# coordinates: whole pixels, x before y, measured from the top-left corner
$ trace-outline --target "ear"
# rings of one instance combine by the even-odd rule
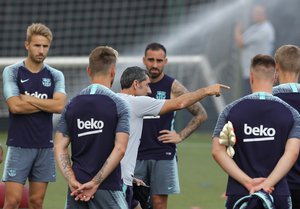
[[[169,63],[168,62],[168,58],[166,56],[165,60],[165,64]]]
[[[89,77],[90,75],[91,77],[91,69],[88,67],[87,66],[86,71]]]
[[[111,77],[114,78],[116,73],[115,66],[113,65],[110,70]]]
[[[25,41],[24,44],[25,49],[28,50],[29,48],[29,42],[27,41]]]
[[[252,85],[254,81],[254,76],[252,71],[250,71],[250,74],[249,79],[250,85]]]
[[[143,64],[146,65],[146,57],[144,55],[143,60]]]
[[[279,71],[275,70],[274,77],[273,85],[277,83],[279,77],[278,72]]]
[[[139,83],[137,80],[134,80],[132,84],[132,86],[134,89],[138,89]]]
[[[278,73],[280,71],[280,67],[278,63],[276,63],[275,68],[276,72]]]

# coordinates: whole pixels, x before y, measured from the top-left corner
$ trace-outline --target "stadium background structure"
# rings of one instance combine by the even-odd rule
[[[266,6],[270,20],[274,25],[276,32],[275,48],[283,44],[300,44],[300,14],[298,10],[300,6],[300,0],[287,0],[283,2],[279,0],[173,0],[154,1],[140,0],[107,1],[87,0],[89,1],[49,0],[42,1],[36,0],[29,1],[13,0],[11,1],[0,1],[0,67],[2,71],[4,66],[22,58],[26,53],[24,45],[26,27],[33,22],[42,22],[50,27],[54,35],[54,40],[50,51],[48,60],[64,72],[66,79],[66,87],[69,97],[73,96],[79,89],[89,83],[85,74],[86,61],[84,60],[93,48],[98,45],[109,45],[120,51],[120,60],[128,60],[117,65],[118,72],[114,88],[118,90],[118,77],[127,65],[142,65],[142,58],[146,44],[155,41],[164,44],[168,51],[170,62],[166,69],[167,73],[175,77],[192,91],[216,81],[229,85],[233,88],[224,95],[224,103],[228,103],[240,96],[241,91],[239,57],[238,49],[234,47],[233,36],[234,26],[237,20],[242,18],[246,20],[249,15],[251,3],[261,3]],[[212,130],[218,114],[218,107],[210,97],[201,102],[209,113],[209,120],[199,130]],[[0,79],[0,130],[6,130],[8,113],[3,97],[1,72]],[[179,111],[177,118],[177,127],[183,126],[190,116],[186,111]],[[71,65],[61,67],[58,62],[64,58],[73,60]],[[201,57],[207,60],[207,64],[201,64],[191,61],[196,57]],[[129,61],[134,57],[140,57],[139,63]],[[57,57],[56,61],[51,59]],[[77,62],[83,59],[82,63]]]

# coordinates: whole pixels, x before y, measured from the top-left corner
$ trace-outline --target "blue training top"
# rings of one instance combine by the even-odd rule
[[[293,107],[300,113],[300,85],[296,83],[285,83],[287,84],[282,84],[277,86],[273,88],[273,95],[274,95],[280,98],[286,102]],[[300,190],[300,155],[299,155],[297,160],[293,167],[288,174],[287,177],[290,189]]]
[[[129,121],[130,117],[129,112],[129,107],[127,103],[108,88],[99,84],[92,84],[80,92],[80,94],[73,98],[66,107],[62,115],[57,128],[57,131],[69,136],[71,141],[71,148],[72,154],[71,158],[73,162],[72,166],[77,180],[82,183],[85,183],[91,180],[100,170],[114,148],[116,133],[121,132],[129,133]],[[121,190],[122,186],[120,163],[115,170],[101,183],[99,189],[112,190]]]
[[[167,130],[174,130],[174,123],[175,111],[170,112],[160,116],[151,117],[147,116],[144,117],[143,128],[137,159],[140,160],[150,160],[148,159],[157,160],[169,160],[173,159],[176,152],[176,145],[172,143],[163,143],[158,140],[158,136],[160,135],[159,131],[166,129]],[[175,79],[165,75],[159,82],[155,83],[150,83],[150,87],[152,92],[150,96],[157,99],[170,99],[171,93],[171,87]]]
[[[23,61],[7,67],[3,70],[3,82],[4,96],[6,100],[14,96],[18,96],[22,94],[30,95],[42,99],[52,99],[55,92],[60,92],[65,94],[65,82],[63,73],[45,64],[42,70],[37,73],[30,72],[25,66]],[[27,148],[49,148],[53,147],[52,130],[53,132],[52,118],[53,114],[48,112],[41,111],[30,114],[17,114],[9,113],[9,128],[8,132],[7,145],[11,146]]]
[[[233,125],[237,141],[234,146],[235,154],[233,159],[239,167],[241,169],[252,178],[261,177],[267,177],[272,171],[283,154],[284,152],[287,139],[292,138],[300,138],[300,116],[297,111],[279,98],[267,93],[261,92],[257,92],[244,97],[226,106],[222,113],[220,115],[213,134],[214,137],[218,137],[224,125],[227,121],[231,121]],[[229,176],[228,178],[227,191],[227,195],[245,195],[249,193],[241,184]],[[284,178],[275,185],[274,195],[290,195],[286,178]]]

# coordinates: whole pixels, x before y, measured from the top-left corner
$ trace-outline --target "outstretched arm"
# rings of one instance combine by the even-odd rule
[[[164,114],[168,112],[185,108],[195,103],[208,96],[220,96],[222,92],[222,89],[230,89],[230,87],[222,84],[214,84],[197,90],[192,92],[188,92],[183,94],[178,93],[180,96],[167,100],[166,101],[160,111],[159,114]]]

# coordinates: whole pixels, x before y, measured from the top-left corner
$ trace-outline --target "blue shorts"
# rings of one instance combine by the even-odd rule
[[[127,202],[126,202],[124,193],[121,191],[101,190],[97,190],[95,194],[94,193],[94,198],[90,200],[87,202],[80,201],[76,201],[75,198],[70,195],[70,191],[69,189],[68,194],[67,201],[65,207],[65,209],[128,209],[128,207]]]
[[[278,209],[292,209],[292,206],[291,197],[289,196],[273,195],[275,208]],[[229,195],[226,202],[226,208],[228,209],[232,209],[234,205],[238,200],[244,196],[245,195]]]
[[[7,151],[4,168],[2,181],[7,182],[16,182],[20,183],[24,185],[27,179],[31,182],[54,182],[56,179],[56,175],[54,155],[53,148],[44,148],[40,149],[34,148],[22,148],[18,147],[8,146]]]
[[[150,186],[150,191],[151,195],[163,195],[176,194],[180,193],[179,179],[178,174],[178,170],[176,156],[174,156],[173,160],[138,160],[136,164],[135,173],[135,177],[143,180],[146,184]]]

